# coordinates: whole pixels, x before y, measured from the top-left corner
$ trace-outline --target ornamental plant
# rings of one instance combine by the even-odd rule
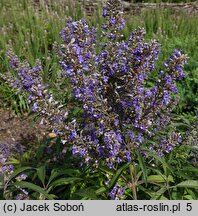
[[[122,33],[125,23],[123,16],[121,0],[108,0],[103,9],[104,22],[98,35],[97,29],[91,26],[83,19],[74,22],[70,17],[60,33],[63,44],[54,43],[54,47],[59,57],[62,70],[59,84],[65,80],[69,80],[72,94],[76,105],[81,108],[81,117],[75,118],[72,114],[73,107],[69,105],[65,106],[62,102],[55,100],[47,85],[42,80],[42,65],[38,64],[32,68],[25,62],[21,63],[18,58],[13,52],[9,50],[10,63],[16,73],[14,77],[8,78],[8,83],[18,91],[27,92],[33,112],[37,112],[41,119],[41,123],[46,125],[55,136],[59,136],[66,147],[71,145],[73,154],[82,159],[82,164],[96,168],[103,164],[107,165],[111,169],[117,168],[119,164],[132,163],[137,157],[136,152],[140,153],[143,157],[147,157],[147,150],[151,151],[161,157],[171,151],[177,144],[181,143],[181,136],[173,127],[166,129],[171,122],[170,114],[178,102],[176,81],[184,79],[185,75],[183,68],[188,57],[179,50],[174,50],[170,57],[161,67],[154,82],[150,83],[150,76],[155,72],[155,64],[160,53],[160,45],[154,40],[147,42],[144,37],[145,33],[144,29],[139,28],[132,32],[125,41]],[[110,193],[111,198],[120,198],[124,192],[117,184]]]
[[[140,28],[131,33],[129,37],[125,42],[123,39],[122,31],[125,23],[123,19],[122,6],[120,1],[108,1],[103,10],[104,24],[103,22],[101,35],[97,36],[95,27],[90,28],[85,20],[81,20],[76,22],[69,19],[66,24],[65,28],[60,32],[64,43],[56,47],[59,55],[61,59],[60,64],[62,68],[62,76],[69,79],[71,83],[73,95],[83,108],[83,115],[81,120],[74,119],[72,124],[68,125],[66,135],[66,142],[73,144],[73,153],[81,157],[86,164],[91,164],[97,167],[101,160],[111,168],[120,163],[133,161],[133,153],[135,149],[141,149],[142,146],[152,149],[160,156],[171,151],[175,145],[181,142],[181,136],[174,131],[163,138],[159,140],[159,135],[170,121],[170,113],[178,102],[176,95],[177,89],[174,81],[183,79],[185,75],[183,68],[187,57],[179,50],[175,50],[168,60],[164,64],[152,86],[148,86],[149,76],[155,70],[155,62],[158,58],[160,51],[160,47],[157,41],[146,42],[144,38],[145,32]],[[154,141],[154,144],[149,144],[148,140]]]

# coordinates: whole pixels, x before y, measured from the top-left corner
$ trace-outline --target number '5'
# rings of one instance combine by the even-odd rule
[[[192,209],[192,203],[187,203],[186,208],[187,211],[191,211]]]

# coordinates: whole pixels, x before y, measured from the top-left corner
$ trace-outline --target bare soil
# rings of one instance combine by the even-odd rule
[[[4,144],[3,143],[7,144],[24,143],[24,141],[26,141],[36,139],[42,139],[45,135],[45,129],[38,123],[34,123],[33,118],[33,116],[23,115],[22,117],[16,116],[13,112],[8,109],[6,109],[0,108],[0,144]]]

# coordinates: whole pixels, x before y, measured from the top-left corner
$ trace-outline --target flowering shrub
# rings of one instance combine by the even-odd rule
[[[39,60],[37,61],[35,66],[31,68],[27,61],[21,62],[19,58],[16,56],[10,47],[8,51],[8,56],[10,60],[10,64],[12,68],[13,68],[15,72],[15,76],[9,76],[11,74],[1,75],[6,81],[8,85],[15,89],[16,93],[22,94],[28,96],[28,103],[33,106],[31,111],[36,112],[40,115],[41,119],[41,124],[43,124],[52,131],[56,134],[60,131],[59,127],[60,127],[59,121],[63,122],[67,116],[67,111],[60,109],[64,106],[59,102],[55,100],[52,94],[48,89],[48,85],[44,83],[42,76],[43,69]]]
[[[181,142],[181,138],[179,134],[173,132],[163,139],[159,139],[158,135],[166,126],[170,121],[170,113],[178,102],[177,98],[173,96],[178,92],[174,81],[181,80],[184,76],[183,67],[186,62],[186,55],[182,54],[180,50],[175,50],[168,60],[166,61],[155,82],[150,88],[148,85],[149,75],[155,68],[155,62],[158,58],[160,51],[159,44],[155,41],[146,42],[144,38],[145,32],[140,28],[133,32],[126,41],[123,40],[121,31],[124,27],[124,21],[122,17],[122,6],[120,1],[107,1],[107,5],[103,11],[104,20],[101,36],[97,36],[96,31],[93,27],[90,28],[85,20],[75,22],[70,19],[67,22],[65,27],[61,32],[61,36],[64,42],[62,45],[55,45],[61,59],[60,64],[63,70],[62,74],[64,78],[69,78],[71,82],[74,97],[82,105],[83,111],[83,117],[80,122],[76,120],[66,128],[72,132],[65,138],[68,142],[73,144],[73,153],[83,158],[86,164],[93,163],[96,167],[102,159],[111,169],[115,164],[132,160],[133,150],[141,147],[147,145],[147,148],[152,149],[160,156],[171,151],[175,145]],[[155,142],[151,145],[147,144],[149,139]],[[99,50],[97,53],[97,44],[99,44]]]
[[[97,29],[90,27],[85,20],[75,21],[68,19],[64,29],[63,29],[60,34],[64,44],[55,44],[56,51],[60,58],[60,65],[62,69],[62,79],[69,79],[71,84],[72,93],[76,101],[83,111],[81,118],[67,117],[71,116],[69,107],[65,107],[59,102],[54,99],[53,95],[49,92],[48,87],[42,80],[42,69],[39,62],[33,69],[26,62],[22,63],[10,50],[9,54],[11,65],[16,73],[16,77],[9,78],[8,83],[17,90],[27,92],[29,96],[29,103],[32,104],[32,111],[38,113],[42,118],[41,123],[46,124],[53,133],[61,137],[63,144],[72,144],[72,151],[74,155],[80,156],[85,164],[97,167],[102,160],[112,169],[117,164],[133,161],[134,150],[139,149],[142,154],[146,154],[146,149],[152,150],[160,156],[171,151],[175,145],[181,142],[181,136],[173,130],[163,134],[165,128],[170,122],[170,114],[178,102],[178,98],[176,97],[177,89],[175,81],[183,79],[185,75],[183,68],[187,58],[180,50],[175,50],[168,60],[166,61],[159,72],[155,82],[151,86],[149,83],[149,76],[155,69],[155,61],[157,61],[160,50],[159,44],[154,40],[147,42],[144,38],[145,33],[143,29],[139,28],[130,34],[127,40],[123,40],[122,30],[125,23],[123,18],[121,1],[117,0],[109,0],[103,10],[104,24],[103,22],[101,35],[97,35]]]

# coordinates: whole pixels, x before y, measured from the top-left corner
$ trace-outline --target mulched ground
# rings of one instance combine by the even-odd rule
[[[0,108],[0,144],[11,144],[24,143],[25,139],[26,141],[34,139],[41,139],[46,135],[45,132],[44,128],[38,123],[33,124],[33,116],[29,116],[25,115],[21,117],[17,116],[12,112],[8,109],[6,109]]]
[[[12,165],[6,164],[13,155],[18,156],[23,155],[24,151],[30,148],[35,147],[38,145],[39,141],[43,139],[46,135],[45,130],[39,123],[34,123],[33,125],[33,116],[24,115],[20,117],[14,114],[11,110],[3,108],[0,108],[0,176],[3,174],[7,173],[11,173],[14,169]]]

